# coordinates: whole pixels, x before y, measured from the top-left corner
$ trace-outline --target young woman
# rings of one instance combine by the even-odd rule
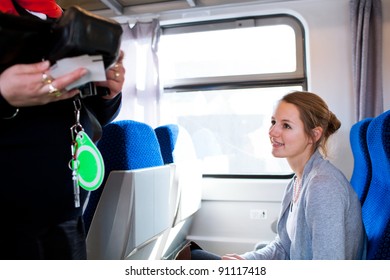
[[[341,124],[337,118],[328,108],[327,104],[317,95],[309,92],[293,92],[283,97],[279,102],[271,119],[269,134],[273,156],[280,158],[286,158],[295,175],[293,179],[287,186],[282,203],[280,216],[277,227],[278,233],[275,239],[262,249],[242,254],[230,254],[220,257],[224,259],[277,259],[281,260],[290,259],[308,260],[313,259],[362,259],[365,236],[361,215],[361,206],[356,194],[341,171],[325,159],[327,152],[326,145],[329,137],[338,130]],[[218,258],[210,256],[205,252],[197,251],[192,252],[193,259]]]

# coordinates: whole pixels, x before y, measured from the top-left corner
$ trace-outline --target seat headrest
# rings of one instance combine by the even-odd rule
[[[178,136],[179,132],[179,128],[178,125],[172,124],[168,124],[166,125],[160,126],[154,129],[157,136],[160,146],[163,159],[165,164],[169,164],[174,162],[173,154]]]
[[[109,124],[103,128],[103,134],[102,139],[98,142],[98,146],[102,154],[106,166],[106,170],[108,173],[113,170],[130,170],[149,167],[159,166],[164,164],[161,154],[159,143],[152,127],[144,123],[130,120],[121,120]]]

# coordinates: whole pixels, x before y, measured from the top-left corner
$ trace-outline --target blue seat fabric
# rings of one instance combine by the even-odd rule
[[[358,122],[352,126],[350,133],[350,143],[354,159],[354,166],[353,171],[350,182],[358,196],[362,206],[366,197],[371,180],[372,175],[372,171],[371,160],[369,154],[367,143],[367,130],[368,126],[373,118],[368,118]]]
[[[369,125],[367,131],[367,143],[372,165],[372,177],[366,198],[362,207],[362,216],[368,240],[367,259],[390,259],[390,180],[390,110],[374,118]]]
[[[173,124],[169,124],[167,125],[160,126],[155,129],[155,131],[160,145],[161,151],[161,153],[165,164],[169,164],[174,162],[173,153],[176,143],[179,131],[179,129],[178,125]]]

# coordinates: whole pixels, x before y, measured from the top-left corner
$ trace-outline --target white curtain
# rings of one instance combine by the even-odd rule
[[[157,53],[157,49],[160,33],[160,28],[159,21],[155,19],[151,22],[138,22],[132,27],[127,24],[122,26],[123,30],[122,43],[121,47],[125,54],[124,63],[126,71],[125,82],[122,92],[122,108],[116,120],[130,119],[146,123],[155,128],[159,122],[159,104],[161,92],[159,77],[159,69]]]
[[[350,4],[353,51],[353,80],[354,92],[356,99],[356,121],[369,117],[374,117],[383,112],[383,96],[382,73],[382,11],[381,0],[350,0]]]

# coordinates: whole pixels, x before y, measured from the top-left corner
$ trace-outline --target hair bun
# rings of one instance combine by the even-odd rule
[[[329,111],[329,118],[327,132],[328,136],[332,135],[333,134],[341,127],[341,123],[339,119],[337,118],[333,112]]]

